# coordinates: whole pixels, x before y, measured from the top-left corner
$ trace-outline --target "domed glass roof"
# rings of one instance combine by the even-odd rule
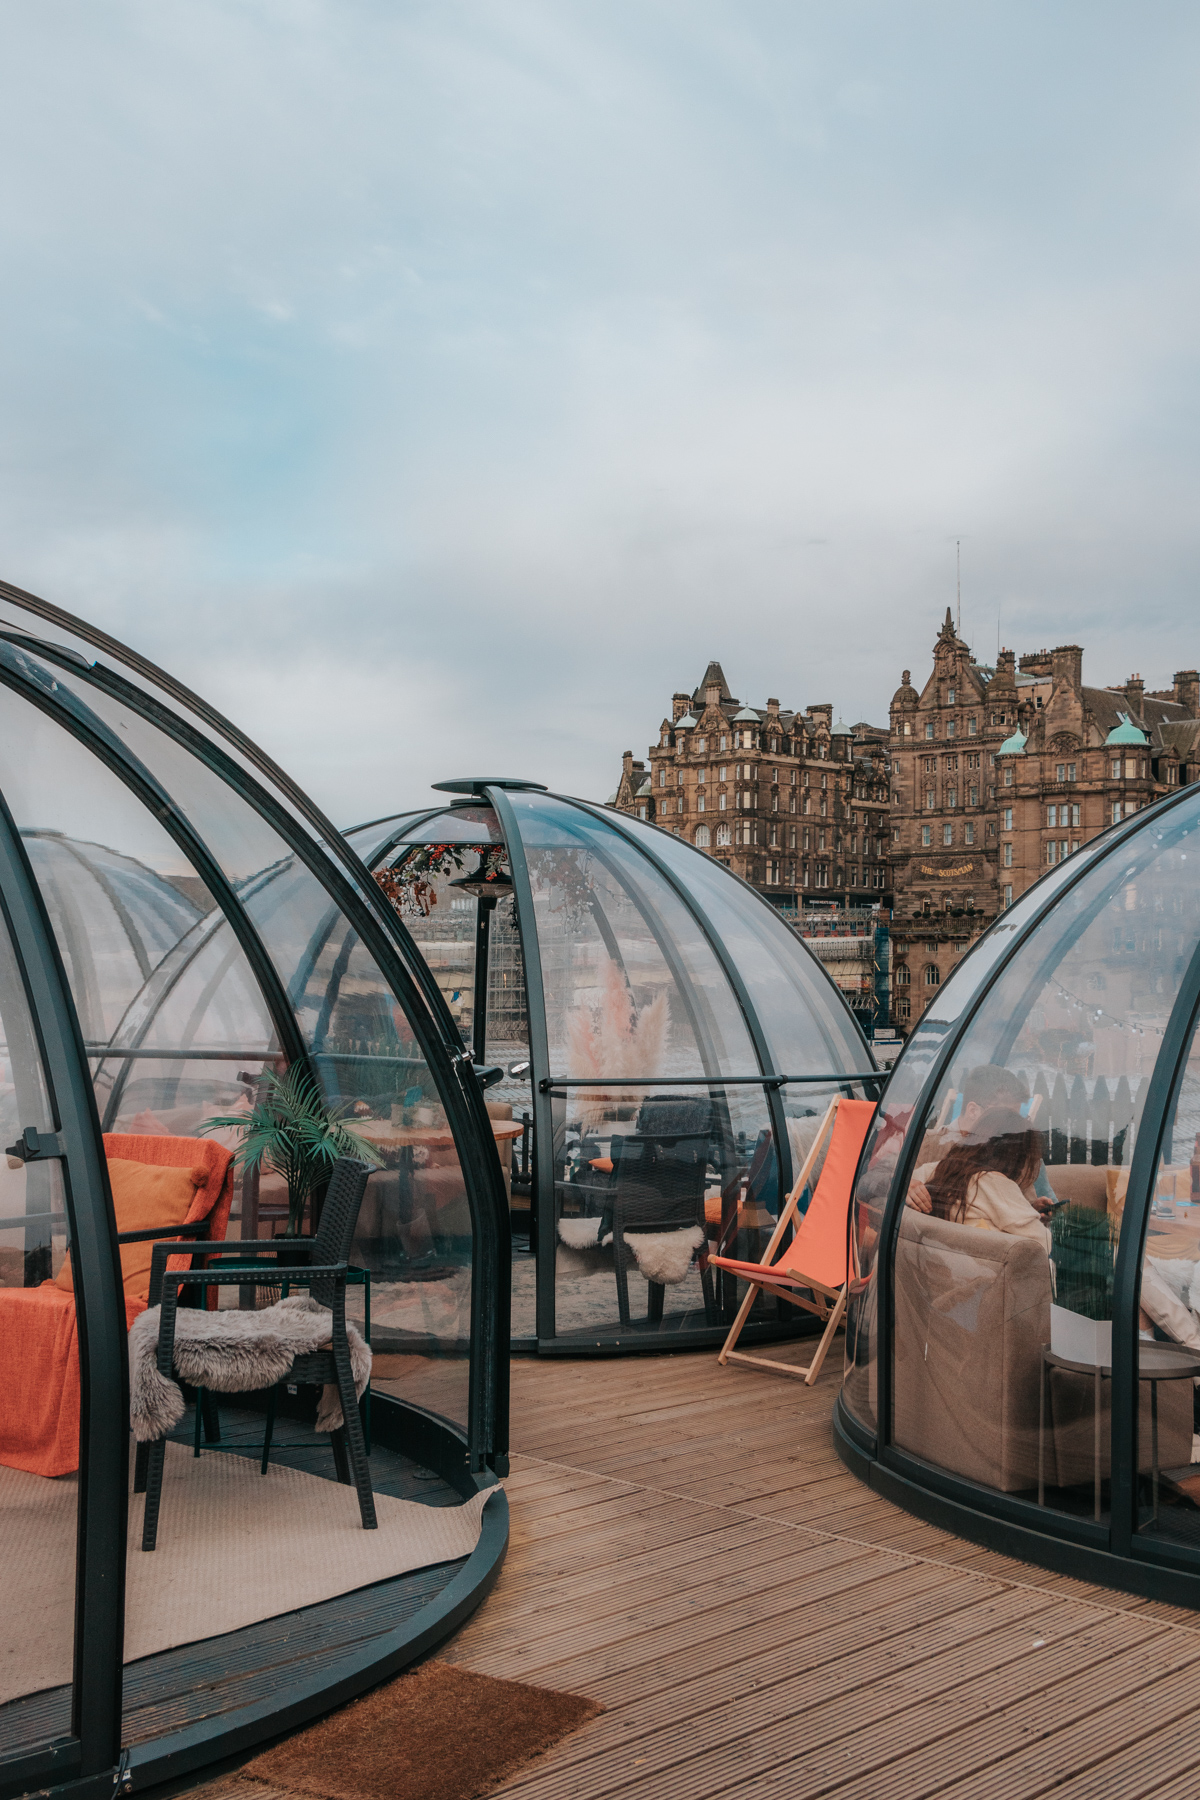
[[[1200,1515],[1192,1477],[1193,1377],[1200,1373],[1200,796],[1193,787],[1106,831],[1034,885],[978,942],[934,998],[896,1063],[861,1164],[855,1193],[860,1284],[849,1319],[847,1376],[838,1409],[843,1448],[958,1506],[1009,1520],[1015,1552],[1044,1558],[1046,1534],[1130,1560],[1193,1566],[1200,1551]],[[1113,1579],[1111,1560],[1088,1566],[1099,1579]]]
[[[475,794],[443,808],[354,829],[347,835],[397,904],[474,1053],[498,1077],[487,1093],[494,1119],[510,1181],[514,1227],[529,1249],[514,1259],[513,1334],[525,1343],[575,1341],[583,1348],[644,1345],[647,1333],[672,1332],[679,1343],[711,1341],[725,1330],[735,1297],[705,1275],[693,1252],[718,1239],[750,1257],[764,1244],[795,1167],[833,1091],[874,1093],[879,1076],[854,1017],[821,965],[773,907],[716,860],[670,833],[618,812],[516,784],[479,782]],[[659,1141],[671,1114],[671,1159],[688,1165],[641,1181],[651,1197],[672,1191],[660,1222],[672,1241],[670,1280],[651,1284],[646,1259],[618,1265],[609,1232],[614,1195],[623,1197],[621,1167]],[[779,1329],[765,1306],[755,1318],[758,1330]]]
[[[235,1702],[221,1697],[234,1629],[341,1595],[336,1570],[314,1594],[306,1559],[280,1543],[271,1499],[288,1477],[321,1497],[344,1492],[357,1529],[358,1501],[336,1481],[351,1428],[332,1442],[299,1409],[276,1436],[267,1485],[244,1455],[252,1396],[221,1394],[222,1437],[209,1396],[207,1443],[225,1472],[211,1516],[181,1497],[207,1464],[170,1443],[157,1553],[165,1576],[184,1547],[212,1605],[166,1624],[148,1556],[124,1599],[126,1514],[143,1503],[129,1497],[130,1327],[152,1308],[149,1238],[200,1237],[237,1245],[220,1304],[253,1311],[263,1286],[234,1282],[290,1226],[317,1227],[324,1182],[291,1196],[282,1165],[231,1174],[246,1121],[284,1075],[299,1078],[313,1114],[346,1121],[373,1162],[339,1305],[374,1349],[377,1386],[368,1407],[379,1480],[409,1481],[418,1437],[422,1482],[445,1505],[489,1482],[486,1464],[504,1466],[506,1420],[498,1372],[507,1353],[507,1233],[481,1087],[431,969],[344,840],[266,757],[187,689],[82,622],[0,583],[0,1145],[0,1333],[8,1353],[0,1428],[0,1511],[19,1517],[34,1580],[0,1618],[0,1766],[34,1786],[109,1767],[121,1742],[121,1642],[153,1685],[158,1651],[188,1642],[187,1673],[152,1690],[170,1702],[138,1730],[145,1779],[166,1778],[152,1740],[164,1732],[190,1768],[215,1754]],[[313,1709],[329,1684],[301,1644],[268,1676],[272,1701]],[[228,1569],[233,1540],[274,1573],[254,1599]],[[461,1570],[398,1595],[415,1618]],[[390,1668],[404,1648],[407,1612],[388,1619]],[[298,1433],[312,1439],[307,1462],[286,1469]],[[291,1245],[292,1289],[304,1289],[303,1250]],[[267,1705],[251,1735],[278,1731]],[[255,1495],[239,1513],[235,1491],[245,1477]],[[156,1185],[168,1174],[183,1182],[184,1199]]]

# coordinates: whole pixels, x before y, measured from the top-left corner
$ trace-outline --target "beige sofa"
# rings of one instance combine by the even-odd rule
[[[898,1446],[945,1470],[1008,1493],[1037,1488],[1039,1387],[1042,1347],[1049,1344],[1051,1291],[1048,1258],[1039,1245],[1029,1240],[936,1219],[906,1208],[901,1221],[895,1265],[895,1440]],[[1091,1485],[1093,1474],[1094,1382],[1087,1376],[1053,1370],[1047,1388],[1045,1475],[1047,1486]],[[1192,1435],[1192,1383],[1184,1381],[1159,1384],[1159,1466],[1166,1468],[1190,1462]],[[1099,1204],[1105,1205],[1105,1170],[1066,1165],[1048,1170],[1058,1196],[1091,1205],[1098,1178]],[[1102,1474],[1107,1476],[1111,1382],[1102,1382]],[[1143,1388],[1140,1467],[1151,1467],[1149,1393]]]

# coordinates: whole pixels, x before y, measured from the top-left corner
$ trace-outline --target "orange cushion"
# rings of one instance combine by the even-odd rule
[[[182,1226],[191,1210],[197,1189],[207,1181],[207,1169],[160,1166],[111,1157],[108,1166],[118,1232]],[[124,1294],[147,1301],[154,1241],[149,1240],[120,1247]],[[67,1291],[73,1291],[72,1265],[68,1256],[55,1279],[56,1285]]]

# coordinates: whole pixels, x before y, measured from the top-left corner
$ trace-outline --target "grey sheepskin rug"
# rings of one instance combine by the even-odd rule
[[[265,1389],[288,1376],[295,1358],[331,1347],[332,1314],[308,1295],[293,1295],[259,1311],[182,1309],[177,1310],[173,1365],[178,1375],[191,1384],[224,1393]],[[158,1440],[178,1424],[186,1408],[178,1382],[161,1374],[157,1367],[160,1309],[154,1306],[138,1316],[129,1331],[131,1428],[138,1442]],[[371,1375],[372,1352],[353,1325],[347,1326],[355,1393],[361,1398]],[[316,1429],[328,1433],[341,1428],[343,1416],[336,1384],[324,1385],[317,1412]]]
[[[649,1282],[665,1285],[675,1285],[687,1278],[695,1253],[705,1243],[705,1234],[699,1225],[660,1232],[624,1232],[624,1240],[634,1255],[641,1275]],[[598,1233],[601,1221],[597,1218],[564,1218],[559,1220],[558,1231],[560,1240],[571,1249],[582,1250],[610,1246],[614,1240],[610,1231],[600,1243]]]

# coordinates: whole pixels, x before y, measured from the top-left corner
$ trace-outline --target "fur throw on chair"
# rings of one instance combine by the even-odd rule
[[[705,1234],[699,1224],[670,1231],[636,1232],[626,1231],[623,1235],[638,1264],[639,1271],[648,1282],[663,1285],[675,1285],[687,1278],[695,1253],[705,1243]],[[562,1218],[558,1227],[560,1240],[569,1248],[581,1250],[610,1246],[613,1242],[612,1232],[607,1234],[601,1244],[598,1233],[601,1221],[597,1218]]]
[[[296,1358],[331,1347],[332,1314],[309,1295],[301,1293],[256,1311],[179,1309],[176,1315],[174,1369],[189,1384],[224,1393],[265,1389],[286,1378]],[[176,1381],[159,1373],[157,1362],[160,1310],[157,1306],[140,1313],[129,1331],[131,1428],[138,1442],[155,1441],[173,1429],[184,1415],[185,1401]],[[370,1378],[372,1353],[353,1324],[347,1326],[351,1365],[357,1395],[361,1398]],[[336,1384],[324,1385],[318,1407],[316,1430],[333,1433],[343,1425],[343,1414]]]

